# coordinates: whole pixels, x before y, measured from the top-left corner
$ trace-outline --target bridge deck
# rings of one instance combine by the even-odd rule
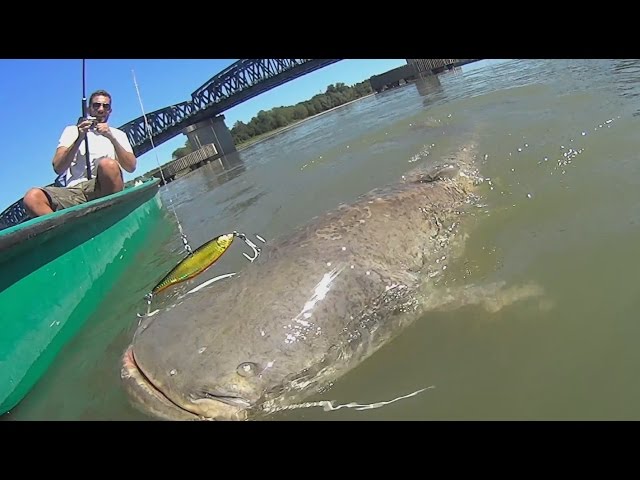
[[[180,134],[187,127],[205,119],[211,118],[249,99],[294,79],[341,60],[342,59],[242,59],[215,76],[192,93],[190,100],[155,111],[146,115],[148,128],[143,115],[119,127],[127,134],[136,155],[140,155]]]

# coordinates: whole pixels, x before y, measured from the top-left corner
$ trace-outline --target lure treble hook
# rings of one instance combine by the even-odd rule
[[[239,238],[245,242],[252,250],[254,255],[253,257],[249,256],[246,252],[243,252],[243,255],[251,262],[257,259],[261,252],[261,248],[259,247],[249,239],[247,237],[245,234],[234,231],[233,235]]]
[[[151,305],[153,298],[153,292],[148,292],[144,297],[147,303],[147,311],[145,315],[144,315],[137,313],[136,316],[141,319],[145,317],[146,316],[150,316],[151,309]]]

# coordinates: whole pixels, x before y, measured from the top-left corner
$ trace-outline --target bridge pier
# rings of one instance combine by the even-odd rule
[[[194,150],[199,149],[208,144],[213,144],[218,154],[225,155],[236,151],[235,143],[230,131],[224,122],[224,115],[218,115],[218,116],[198,122],[185,128],[183,132],[187,137],[189,142]]]

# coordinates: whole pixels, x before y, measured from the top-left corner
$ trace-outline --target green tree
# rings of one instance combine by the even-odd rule
[[[348,87],[344,82],[328,85],[324,93],[314,95],[311,99],[292,105],[275,107],[268,111],[262,110],[247,123],[237,121],[231,130],[232,136],[236,145],[245,142],[252,138],[286,126],[309,117],[354,100],[373,93],[369,80],[364,81]],[[181,154],[190,153],[188,143],[176,152]]]

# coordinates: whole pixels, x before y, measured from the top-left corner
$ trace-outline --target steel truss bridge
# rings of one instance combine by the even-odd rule
[[[146,114],[148,125],[147,129],[143,115],[119,127],[126,133],[137,156],[141,155],[181,133],[187,127],[203,120],[211,118],[247,100],[294,79],[341,60],[342,59],[241,59],[213,77],[193,92],[190,100]]]

